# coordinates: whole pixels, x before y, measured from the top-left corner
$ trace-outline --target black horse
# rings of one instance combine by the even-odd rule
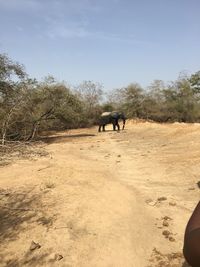
[[[123,125],[122,129],[126,128],[125,127],[126,118],[124,114],[124,113],[116,111],[111,111],[113,112],[105,112],[101,114],[99,121],[99,132],[101,132],[101,127],[105,132],[105,125],[110,124],[114,125],[113,126],[113,130],[115,131],[117,126],[118,132],[120,129],[119,120],[121,119],[123,121]]]

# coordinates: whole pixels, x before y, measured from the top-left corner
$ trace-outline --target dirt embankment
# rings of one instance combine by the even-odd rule
[[[48,155],[30,160],[21,159],[9,165],[0,168],[0,266],[93,266],[97,267],[118,266],[136,267],[187,266],[182,257],[182,249],[184,229],[190,215],[199,198],[199,191],[198,186],[200,166],[200,126],[196,124],[175,124],[163,125],[151,123],[133,123],[129,122],[126,130],[119,133],[110,131],[98,134],[95,129],[85,129],[66,132],[45,139]]]

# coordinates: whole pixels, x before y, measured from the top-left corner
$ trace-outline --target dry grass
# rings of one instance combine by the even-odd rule
[[[41,157],[49,155],[48,154],[45,150],[42,142],[9,142],[4,145],[1,145],[0,148],[0,167],[2,167],[9,164],[14,161],[18,159],[33,159],[37,157]]]

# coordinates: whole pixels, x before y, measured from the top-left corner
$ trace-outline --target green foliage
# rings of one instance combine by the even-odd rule
[[[103,99],[103,85],[89,81],[84,81],[72,90],[64,83],[59,83],[51,76],[46,77],[43,81],[38,81],[27,76],[22,65],[9,59],[7,55],[0,54],[0,138],[3,145],[8,140],[29,140],[35,138],[44,131],[53,130],[60,130],[81,127],[90,126],[98,123],[99,115],[105,111],[122,110],[130,119],[135,117],[162,122],[176,121],[183,122],[200,122],[200,70],[189,77],[182,75],[175,81],[168,84],[156,79],[145,91],[138,83],[133,83],[125,87],[111,91],[106,95],[106,103]]]
[[[200,71],[196,72],[194,75],[193,73],[189,79],[190,84],[192,89],[194,93],[194,94],[198,94],[199,97],[200,91]]]
[[[13,62],[3,55],[0,61],[0,121],[1,133],[0,135],[3,145],[6,140],[27,140],[35,138],[41,131],[53,129],[66,129],[79,127],[83,120],[84,122],[83,113],[83,104],[77,96],[68,88],[63,84],[56,82],[53,77],[47,77],[44,81],[40,82],[28,78],[19,64]]]
[[[135,83],[134,83],[132,84],[131,84],[127,87],[118,90],[118,98],[120,103],[117,105],[119,109],[124,111],[126,113],[127,117],[141,117],[142,111],[142,104],[144,100],[144,94],[143,90],[139,84]]]
[[[20,87],[20,83],[21,85],[23,80],[26,76],[26,72],[25,74],[23,67],[18,63],[11,61],[6,55],[2,54],[1,56],[0,54],[0,124],[2,141],[3,145],[7,137],[8,131],[8,129],[12,126],[13,122],[13,118],[14,114],[20,109],[21,102],[22,104],[24,94],[23,93],[23,87]]]
[[[115,110],[115,108],[113,104],[108,102],[102,105],[102,112],[110,112]]]
[[[200,72],[197,73],[188,78],[188,77],[182,75],[179,79],[172,83],[167,85],[162,82],[164,81],[156,80],[148,87],[148,90],[143,90],[140,85],[136,84],[130,84],[128,87],[116,90],[115,94],[112,91],[112,95],[118,94],[118,106],[116,102],[115,104],[119,109],[124,110],[128,117],[133,118],[137,117],[139,118],[148,119],[160,122],[171,122],[175,121],[184,122],[196,122],[200,121],[200,97],[199,93],[200,85]]]
[[[8,56],[4,54],[0,54],[0,78],[1,82],[11,82],[14,76],[20,79],[24,78],[26,75],[25,71],[24,70],[23,66],[16,62],[14,62],[8,58]]]
[[[75,89],[76,94],[81,102],[83,103],[83,116],[87,119],[87,123],[89,126],[94,124],[98,122],[99,115],[100,115],[102,111],[101,104],[103,93],[103,89],[102,91],[103,86],[101,84],[92,82],[93,81],[83,81],[82,83],[78,85]]]

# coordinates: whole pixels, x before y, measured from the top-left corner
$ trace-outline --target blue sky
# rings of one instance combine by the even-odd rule
[[[155,79],[167,81],[176,79],[180,71],[186,70],[190,73],[200,70],[200,0],[194,0],[65,0],[0,0],[0,53],[7,53],[11,58],[24,64],[28,73],[32,76],[39,79],[49,74],[59,79],[75,85],[84,80],[91,80],[102,83],[106,90],[122,87],[132,82],[138,82],[144,87],[148,85]]]

